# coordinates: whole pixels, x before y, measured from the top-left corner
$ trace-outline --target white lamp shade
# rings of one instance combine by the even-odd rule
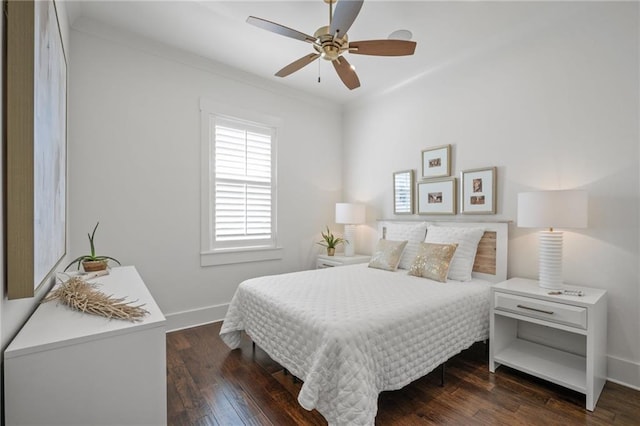
[[[363,204],[345,203],[337,203],[335,211],[336,224],[360,224],[364,223],[365,219],[365,207]]]
[[[518,193],[517,218],[517,227],[542,228],[587,228],[588,199],[586,191],[578,190],[555,190],[551,191],[543,191]]]

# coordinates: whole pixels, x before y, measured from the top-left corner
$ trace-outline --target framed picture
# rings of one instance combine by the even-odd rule
[[[496,194],[496,174],[497,172],[495,167],[467,170],[461,172],[461,213],[466,214],[495,214],[497,205]]]
[[[37,287],[45,282],[65,255],[66,249],[66,188],[67,158],[66,145],[67,71],[65,54],[58,21],[56,6],[52,0],[42,1],[8,1],[7,36],[7,110],[6,114],[7,148],[7,294],[9,299],[32,297]]]
[[[456,212],[456,178],[448,178],[444,179],[421,182],[417,183],[418,201],[418,214],[425,215],[454,215]]]
[[[451,145],[444,145],[423,150],[422,151],[422,178],[425,179],[429,178],[450,176],[451,164]]]
[[[414,170],[406,170],[393,173],[394,203],[394,214],[398,215],[405,214],[414,214]]]

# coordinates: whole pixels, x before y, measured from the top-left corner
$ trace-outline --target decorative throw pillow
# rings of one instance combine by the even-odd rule
[[[471,275],[478,244],[484,233],[484,228],[468,227],[457,227],[437,226],[429,225],[427,231],[425,242],[431,243],[448,244],[458,243],[458,245],[451,263],[448,275],[449,279],[461,281],[468,281],[472,279]]]
[[[384,239],[380,239],[377,244],[368,266],[374,268],[392,271],[396,270],[403,251],[408,241],[396,241]]]
[[[400,259],[398,266],[399,269],[409,269],[415,256],[417,255],[419,244],[424,241],[427,228],[427,222],[420,222],[418,223],[390,223],[386,226],[387,230],[386,235],[386,239],[400,241],[407,240],[407,244]]]
[[[441,282],[446,282],[451,262],[457,248],[457,244],[446,244],[424,243],[419,243],[418,253],[413,261],[408,273],[415,276],[422,277]]]

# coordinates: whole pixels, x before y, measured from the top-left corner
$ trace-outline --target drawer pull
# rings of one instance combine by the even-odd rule
[[[547,314],[551,315],[555,313],[552,311],[543,310],[526,306],[518,304],[517,307],[519,308],[533,311]]]

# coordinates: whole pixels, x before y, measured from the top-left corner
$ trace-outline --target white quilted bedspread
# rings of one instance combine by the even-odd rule
[[[489,283],[482,281],[440,283],[408,275],[406,270],[391,272],[369,268],[366,264],[339,267],[256,278],[242,282],[232,300],[220,333],[222,340],[232,348],[239,347],[242,329],[277,362],[304,381],[298,399],[302,407],[309,410],[316,408],[331,425],[373,425],[377,410],[377,398],[381,391],[398,389],[423,376],[454,355],[478,341],[488,337],[489,321]]]

